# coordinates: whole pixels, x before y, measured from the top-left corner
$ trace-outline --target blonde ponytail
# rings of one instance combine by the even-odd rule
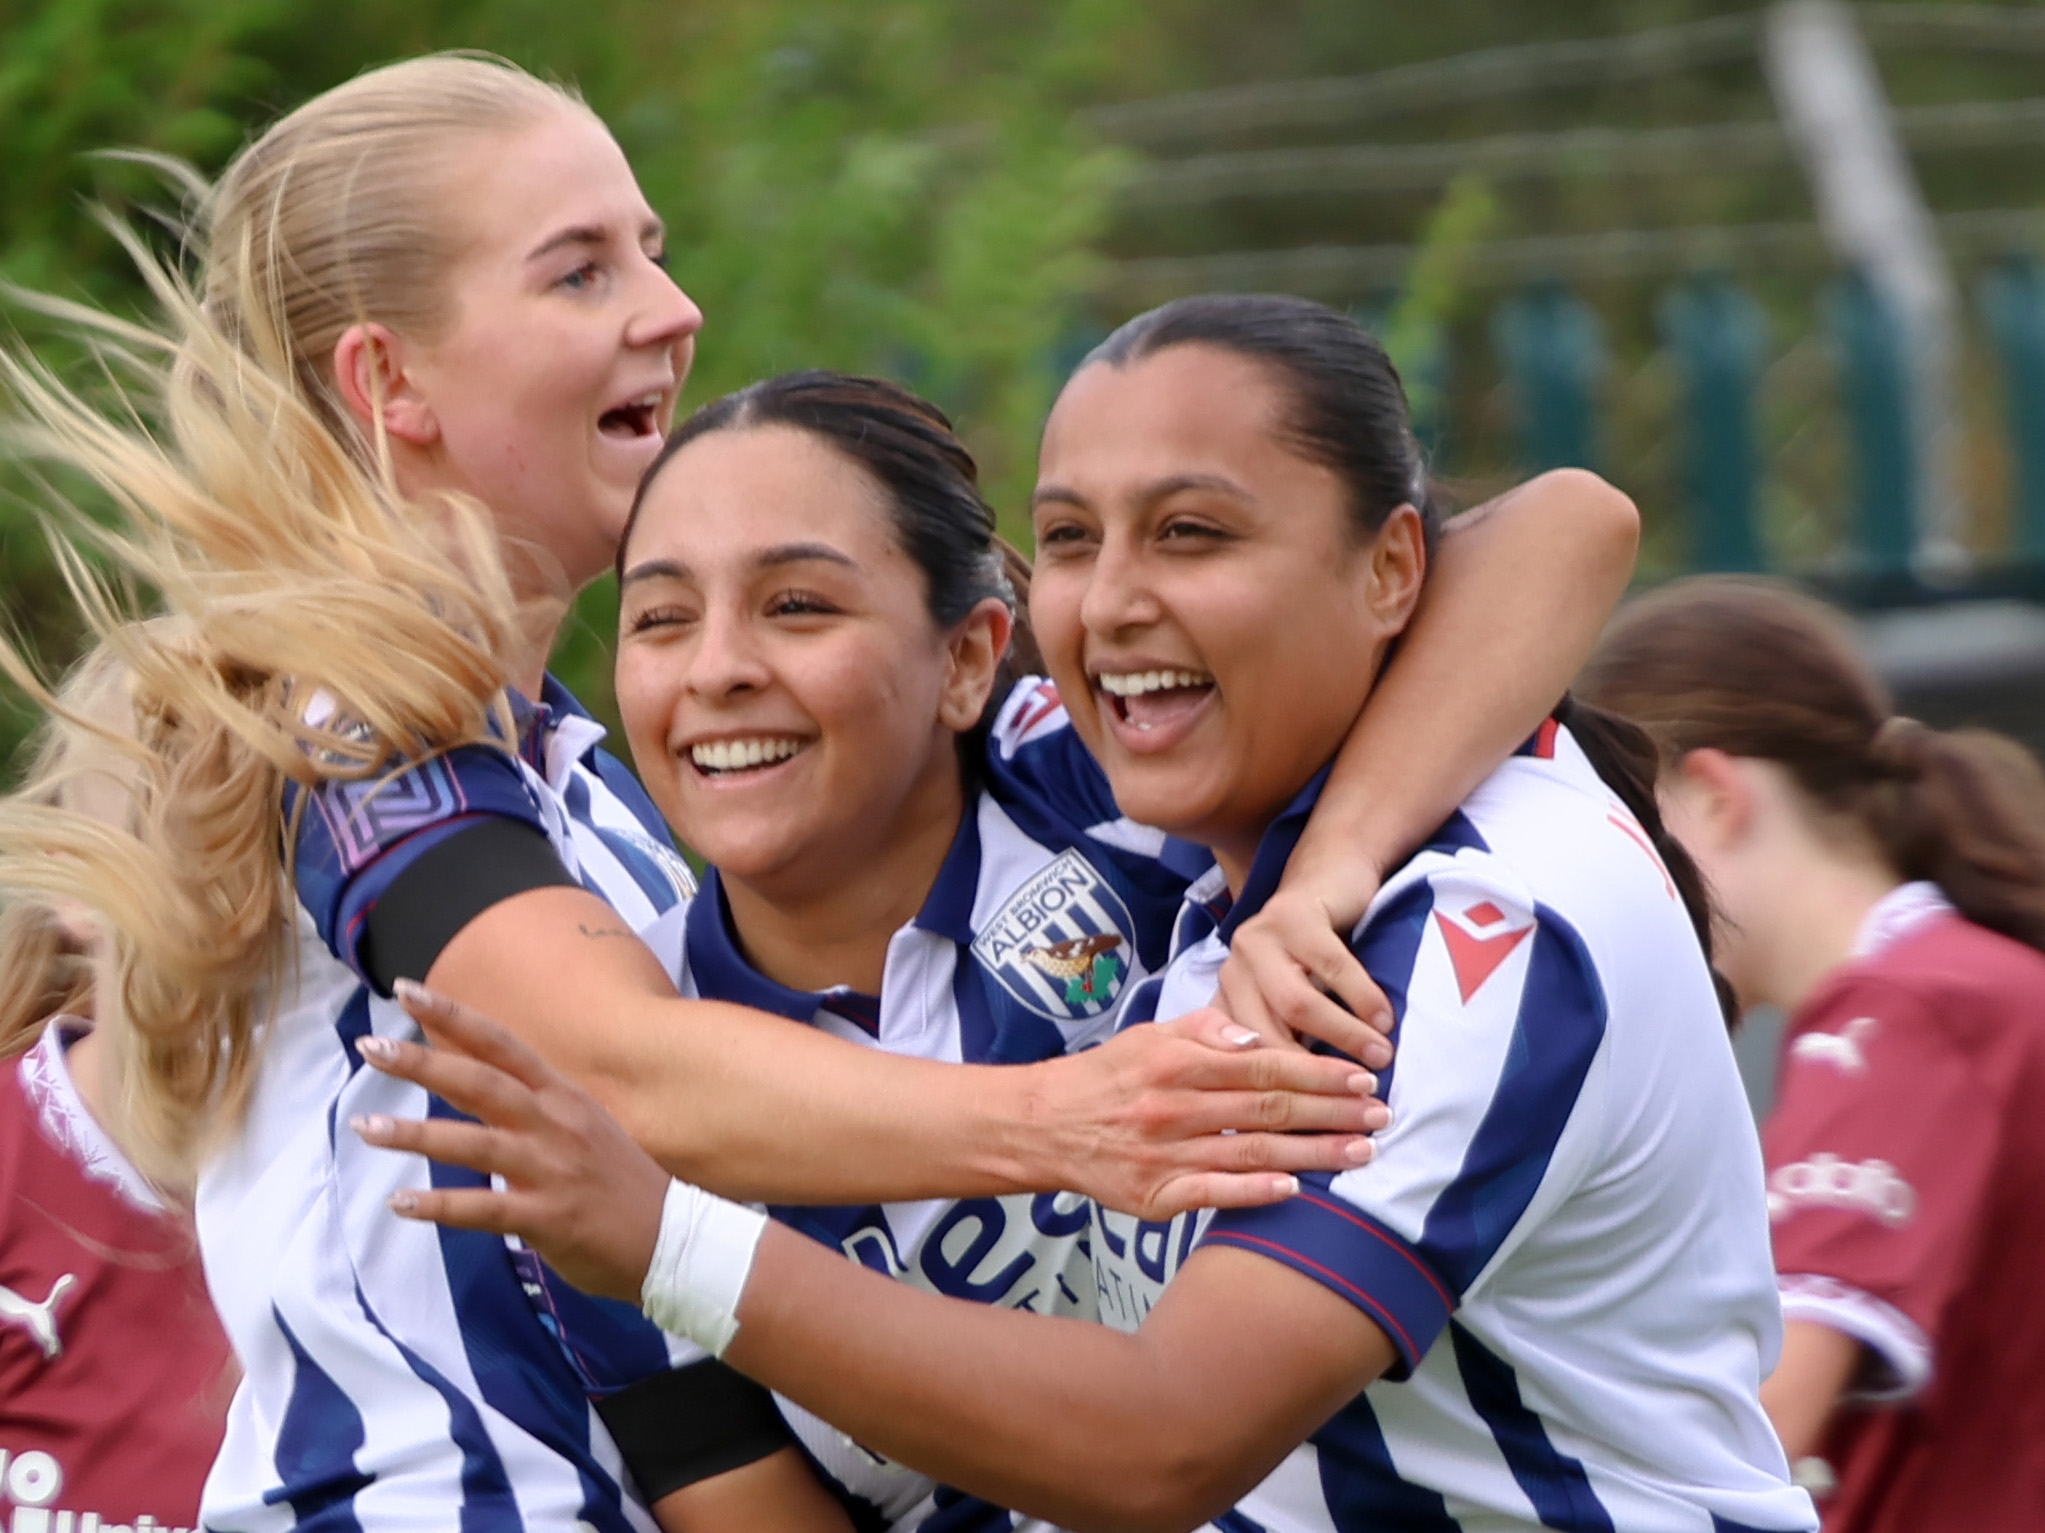
[[[118,386],[119,411],[102,413],[32,356],[0,352],[0,376],[20,410],[9,441],[16,452],[86,477],[115,509],[99,520],[54,497],[49,511],[60,531],[103,556],[98,566],[61,542],[58,559],[89,630],[129,679],[136,775],[131,822],[116,828],[20,793],[0,802],[0,888],[83,902],[113,933],[108,987],[124,1021],[127,1136],[147,1172],[176,1182],[246,1101],[268,1001],[279,993],[295,922],[284,784],[382,774],[404,758],[503,735],[503,696],[521,620],[486,511],[454,495],[414,504],[398,493],[382,442],[364,437],[341,408],[326,369],[342,330],[366,319],[426,337],[444,320],[455,253],[437,208],[451,144],[576,104],[563,93],[495,60],[441,55],[376,71],[307,104],[251,144],[202,203],[198,289],[115,224],[164,315],[157,329],[42,296],[14,295],[86,344]],[[56,745],[111,734],[52,695],[19,653],[0,645],[0,668],[47,711]],[[150,590],[173,623],[137,626],[128,589]]]

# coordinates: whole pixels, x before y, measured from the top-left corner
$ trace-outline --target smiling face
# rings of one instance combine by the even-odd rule
[[[1357,536],[1342,480],[1299,454],[1280,432],[1285,401],[1276,368],[1215,347],[1181,344],[1120,366],[1096,362],[1068,383],[1046,426],[1034,505],[1037,557],[1031,592],[1031,624],[1077,729],[1104,768],[1125,814],[1211,847],[1237,887],[1264,829],[1338,747],[1360,710],[1386,646],[1409,616],[1424,565],[1418,516],[1404,508],[1372,539]]]
[[[811,433],[779,424],[714,430],[676,451],[649,486],[624,557],[617,696],[641,778],[678,835],[726,875],[771,897],[811,894],[889,863],[949,846],[962,798],[955,735],[975,722],[991,679],[992,659],[979,656],[991,624],[1006,638],[1008,617],[999,602],[984,602],[949,634],[929,617],[924,574],[897,541],[882,487],[866,470]]]
[[[664,270],[664,234],[613,138],[592,115],[564,104],[518,130],[479,137],[451,156],[445,180],[461,253],[448,282],[454,310],[447,330],[405,351],[405,385],[420,439],[405,459],[411,484],[463,490],[489,506],[506,536],[538,547],[578,587],[609,567],[639,478],[657,453],[690,362],[702,315]]]

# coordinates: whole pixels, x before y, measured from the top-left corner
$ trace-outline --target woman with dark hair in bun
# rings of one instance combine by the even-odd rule
[[[361,1123],[366,1140],[502,1173],[494,1187],[406,1191],[397,1213],[524,1235],[572,1282],[622,1300],[837,1426],[859,1444],[1014,1512],[1072,1529],[1318,1533],[1517,1528],[1805,1533],[1816,1525],[1757,1399],[1781,1337],[1759,1158],[1729,1045],[1708,964],[1708,918],[1694,870],[1660,828],[1646,738],[1617,719],[1565,703],[1378,880],[1358,872],[1334,897],[1357,903],[1344,943],[1391,999],[1397,1054],[1376,1080],[1391,1119],[1362,1165],[1299,1177],[1294,1196],[1271,1206],[1145,1222],[1097,1205],[1086,1242],[1100,1324],[891,1283],[758,1213],[672,1180],[515,1039],[459,1012],[442,1014],[434,1051],[386,1040],[372,1059],[485,1121]],[[1346,316],[1296,297],[1221,295],[1177,302],[1129,322],[1080,366],[1053,407],[1040,454],[1029,617],[1071,735],[1091,756],[1126,846],[1147,826],[1213,859],[1184,891],[1162,967],[1124,990],[1118,1037],[1200,1013],[1246,924],[1269,909],[1395,643],[1406,635],[1439,546],[1400,383],[1381,347]],[[703,622],[726,683],[766,681],[733,638]],[[619,693],[633,672],[631,572],[654,553],[645,525],[627,539],[627,627]],[[1016,1525],[943,1499],[926,1529]],[[705,487],[728,483],[734,463],[702,457],[710,437],[684,447]],[[1589,476],[1562,473],[1548,493],[1611,494]]]
[[[2045,1024],[2045,774],[2016,742],[1980,731],[1942,732],[1897,715],[1836,612],[1765,582],[1708,577],[1673,586],[1626,609],[1600,646],[1581,685],[1584,695],[1643,724],[1661,743],[1666,822],[1698,862],[1716,896],[1719,964],[1743,1003],[1789,1011],[1777,1102],[1763,1132],[1774,1248],[1787,1325],[1782,1359],[1762,1395],[1786,1447],[1820,1497],[1826,1533],[2034,1528],[2045,1501],[2045,1308],[2036,1295],[2045,1249]]]

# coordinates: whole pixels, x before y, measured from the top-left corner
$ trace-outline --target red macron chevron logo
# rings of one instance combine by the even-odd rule
[[[1487,900],[1470,907],[1454,918],[1439,909],[1434,913],[1457,978],[1461,999],[1466,1003],[1534,928],[1531,923],[1517,928],[1507,927],[1505,914]]]

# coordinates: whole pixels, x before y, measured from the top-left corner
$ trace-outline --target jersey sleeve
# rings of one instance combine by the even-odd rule
[[[1453,868],[1381,895],[1352,948],[1392,1003],[1396,1057],[1379,1079],[1393,1118],[1370,1165],[1338,1174],[1302,1177],[1302,1193],[1283,1204],[1217,1214],[1204,1241],[1264,1253],[1347,1298],[1379,1325],[1399,1354],[1390,1378],[1407,1377],[1463,1300],[1580,1180],[1595,1148],[1595,1132],[1579,1108],[1594,1092],[1606,1026],[1605,992],[1582,938],[1561,916],[1525,896],[1511,880]]]
[[[1881,1364],[1866,1393],[1893,1397],[1911,1393],[1928,1378],[1941,1320],[1984,1237],[1983,1220],[2004,1113],[1999,1091],[1964,1045],[1920,996],[1871,974],[1830,994],[1786,1043],[1776,1105],[1762,1131],[1774,1254],[1784,1293],[1786,1319],[1826,1323],[1862,1341]]]
[[[472,744],[420,761],[402,763],[386,774],[362,780],[328,779],[298,795],[293,874],[298,896],[331,952],[367,979],[360,948],[368,914],[402,874],[429,851],[462,829],[493,817],[520,822],[546,834],[539,808],[515,761],[498,749]]]

